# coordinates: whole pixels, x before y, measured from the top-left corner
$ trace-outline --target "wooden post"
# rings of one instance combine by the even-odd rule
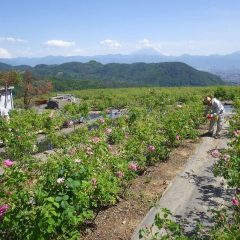
[[[11,109],[14,109],[13,100],[12,89],[10,89],[10,93],[11,103]]]
[[[6,109],[7,107],[7,92],[8,86],[7,88],[7,83],[5,83],[5,102],[4,105]]]

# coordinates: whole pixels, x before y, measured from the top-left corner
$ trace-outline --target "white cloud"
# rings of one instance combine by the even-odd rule
[[[153,46],[151,45],[149,40],[145,38],[144,39],[139,41],[138,44],[142,46],[143,47],[149,47]]]
[[[160,50],[162,47],[163,46],[159,43],[153,42],[152,43],[149,39],[145,38],[144,39],[139,41],[137,45],[137,48],[151,48],[156,50]]]
[[[19,38],[9,37],[0,37],[0,42],[4,42],[15,43],[20,43],[25,42],[27,41]]]
[[[65,48],[70,47],[75,45],[75,43],[73,40],[72,42],[60,40],[49,40],[44,43],[45,46],[54,47]]]
[[[10,58],[11,56],[11,55],[6,49],[0,48],[0,58]]]
[[[102,41],[99,43],[109,48],[117,48],[121,47],[121,45],[118,41],[109,39],[106,39]]]

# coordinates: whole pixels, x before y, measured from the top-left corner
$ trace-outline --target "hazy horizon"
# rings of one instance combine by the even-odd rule
[[[10,57],[4,58],[6,57],[0,57],[2,59],[7,59],[22,58],[39,58],[58,57],[88,57],[105,56],[118,55],[127,56],[132,54],[136,54],[138,53],[138,49],[137,51],[126,53],[108,53],[104,54],[80,55],[68,55],[52,54],[41,56],[20,56]],[[194,56],[204,57],[219,56],[224,56],[233,54],[238,53],[240,53],[240,51],[234,51],[234,52],[219,54],[215,53],[217,54],[191,54],[185,53],[177,55],[173,55],[163,54],[160,52],[158,52],[159,54],[167,57],[180,57],[185,55]],[[149,48],[143,48],[139,50],[146,50]],[[151,48],[150,50],[155,50]]]

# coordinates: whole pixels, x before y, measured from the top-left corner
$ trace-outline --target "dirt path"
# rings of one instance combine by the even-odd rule
[[[184,169],[174,180],[160,200],[158,206],[151,209],[140,224],[135,230],[131,240],[138,240],[138,231],[145,226],[149,226],[153,223],[154,217],[160,210],[162,208],[168,208],[173,214],[178,221],[188,221],[185,225],[185,230],[190,234],[196,224],[196,220],[201,220],[205,226],[211,224],[211,213],[209,209],[218,208],[227,201],[230,201],[233,192],[226,188],[222,178],[216,178],[213,174],[213,167],[216,160],[210,153],[212,149],[221,149],[227,147],[228,140],[227,136],[228,126],[228,121],[226,121],[224,125],[222,136],[220,139],[216,139],[208,137],[203,138],[202,143],[197,147],[196,151],[189,159]],[[229,117],[230,113],[226,116]]]
[[[85,236],[81,239],[88,240],[129,240],[134,230],[145,216],[151,207],[157,203],[168,186],[175,177],[176,175],[180,173],[182,168],[186,163],[189,158],[195,151],[200,142],[194,142],[190,140],[187,140],[179,147],[173,150],[168,161],[159,163],[154,166],[148,168],[148,169],[143,175],[136,178],[128,189],[117,205],[108,208],[99,213],[92,226],[87,229]]]

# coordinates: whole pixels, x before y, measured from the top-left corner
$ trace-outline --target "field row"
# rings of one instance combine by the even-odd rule
[[[40,115],[31,110],[13,111],[9,124],[1,120],[0,128],[0,137],[4,142],[6,150],[5,155],[1,160],[4,172],[0,179],[2,187],[0,191],[0,232],[4,239],[79,239],[88,223],[92,221],[100,210],[111,205],[116,204],[133,178],[141,174],[151,165],[158,161],[166,160],[172,148],[179,146],[184,139],[189,138],[195,139],[198,135],[197,129],[204,120],[203,115],[202,97],[205,92],[201,89],[178,89],[168,90],[151,89],[147,92],[140,89],[137,95],[137,90],[129,90],[128,97],[132,103],[127,105],[128,113],[116,119],[110,119],[106,117],[104,111],[101,118],[89,130],[87,126],[77,129],[68,135],[60,135],[56,129],[62,125],[63,121],[70,117],[87,115],[90,107],[95,107],[87,99],[78,105],[69,105],[61,112],[50,116],[48,111]],[[51,144],[59,150],[44,161],[36,160],[33,155],[37,151],[36,147],[37,135],[40,130],[45,132]],[[105,107],[114,107],[110,103],[105,103]],[[116,97],[120,103],[122,97]],[[239,91],[232,88],[230,92]],[[112,89],[113,97],[115,93]],[[125,103],[122,107],[126,107]]]

